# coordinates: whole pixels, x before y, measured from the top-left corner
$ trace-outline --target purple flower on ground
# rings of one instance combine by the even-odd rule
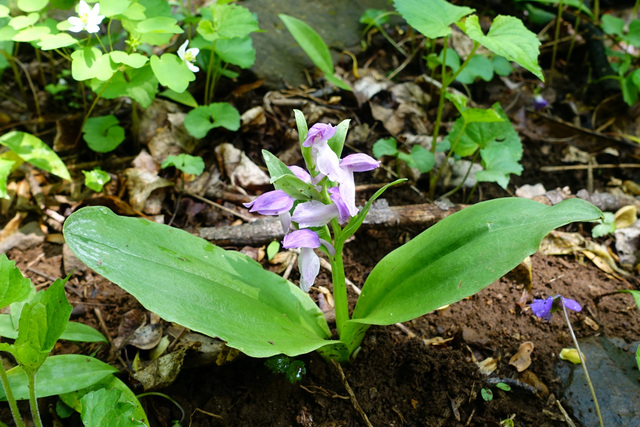
[[[537,93],[534,97],[534,110],[538,111],[543,109],[547,107],[549,103],[542,95],[538,94]]]
[[[283,247],[287,249],[296,248],[300,248],[301,252],[298,261],[298,266],[300,273],[300,287],[303,291],[308,292],[319,272],[320,266],[319,258],[313,249],[320,247],[321,244],[319,236],[314,231],[307,229],[293,231],[284,236]]]
[[[582,310],[581,305],[573,299],[565,298],[559,295],[553,296],[544,299],[534,299],[531,305],[531,309],[534,315],[548,321],[551,319],[552,315],[560,306],[560,299],[566,308],[578,312]]]

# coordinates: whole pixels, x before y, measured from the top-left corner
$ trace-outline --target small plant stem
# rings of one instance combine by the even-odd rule
[[[339,238],[340,228],[336,220],[332,220],[332,226],[334,233],[335,251],[335,255],[329,258],[332,269],[333,293],[335,305],[336,322],[336,326],[339,336],[341,336],[344,324],[349,320],[348,303],[344,267],[342,256],[343,246],[343,241]]]
[[[35,427],[43,427],[42,422],[40,416],[36,395],[35,372],[31,373],[27,373],[28,380],[29,396],[29,402],[33,420]]]
[[[214,42],[211,48],[211,52],[207,69],[207,72],[205,84],[205,92],[204,101],[205,105],[211,104],[210,93],[213,93],[213,89],[209,86],[215,86],[214,75],[215,71],[214,67],[215,59],[215,46],[216,42]]]
[[[449,158],[451,157],[467,126],[467,122],[465,120],[462,127],[456,139],[447,153],[445,159],[440,167],[433,177],[430,183],[430,189],[434,190],[430,194],[430,198],[433,200],[435,193],[435,189],[444,168],[448,163]]]
[[[13,60],[13,56],[1,49],[0,48],[0,53],[4,56],[11,66],[14,76],[16,82],[24,102],[26,102],[27,98],[26,91],[18,70],[16,62]]]
[[[633,19],[637,18],[638,9],[640,4],[640,0],[636,0],[636,1],[633,7],[631,17]]]
[[[573,341],[578,353],[579,358],[583,367],[586,379],[591,392],[599,422],[601,427],[604,427],[604,423],[594,388],[588,372],[587,366],[584,359],[577,339],[568,316],[567,310],[563,300],[559,298],[562,305],[564,316],[570,331]]]
[[[17,403],[12,391],[6,371],[1,361],[0,362],[0,380],[2,383],[5,394],[11,410],[11,412],[17,427],[24,427],[24,424],[21,418]]]
[[[475,53],[479,46],[479,43],[474,41],[474,45],[471,51],[465,60],[454,74],[448,79],[446,76],[446,60],[448,44],[448,37],[444,37],[444,49],[442,61],[442,79],[441,77],[442,86],[440,90],[437,113],[432,139],[431,151],[435,156],[436,150],[436,144],[441,125],[445,97],[448,87],[468,64]],[[433,200],[435,196],[435,191],[441,172],[442,166],[436,173],[433,169],[430,173],[431,180],[430,178],[429,198]],[[449,158],[450,154],[454,147],[452,147],[448,154],[447,159]]]
[[[600,21],[599,17],[600,15],[600,1],[598,0],[594,0],[594,13],[593,11],[594,17],[594,21],[596,25],[599,25]]]
[[[175,400],[169,396],[163,393],[157,392],[146,392],[136,396],[136,398],[140,399],[140,398],[148,396],[157,396],[162,397],[166,399],[172,403],[180,410],[181,414],[180,425],[183,421],[186,415],[184,410],[182,406]]]
[[[552,52],[551,69],[551,73],[549,77],[549,85],[551,85],[553,81],[556,59],[558,44],[561,23],[562,21],[562,13],[564,4],[563,0],[559,0],[558,9],[556,20],[556,25],[554,39],[554,44]]]
[[[22,63],[17,58],[12,58],[18,66],[22,69],[24,73],[32,93],[36,110],[39,122],[43,120],[35,86],[29,74],[26,66]]]
[[[479,148],[476,150],[464,177],[458,185],[454,188],[440,197],[443,198],[448,197],[460,190],[466,181],[480,152]]]
[[[105,84],[102,89],[97,95],[93,101],[89,109],[85,115],[82,124],[80,128],[80,132],[77,137],[75,143],[77,144],[79,141],[82,134],[82,130],[97,103],[108,86],[115,75],[115,73],[114,73]]]

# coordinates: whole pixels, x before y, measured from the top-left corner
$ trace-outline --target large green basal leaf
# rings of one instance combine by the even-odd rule
[[[37,398],[63,394],[87,387],[118,371],[117,369],[99,360],[89,356],[73,354],[49,356],[36,374],[36,390]],[[18,400],[28,399],[28,383],[26,375],[21,367],[17,366],[7,372],[14,396]],[[0,400],[6,400],[4,389],[0,387]]]
[[[262,268],[258,263],[241,253],[224,250],[184,231],[138,218],[119,217],[105,207],[88,207],[75,212],[65,221],[64,232],[66,242],[78,258],[94,270],[132,294],[140,303],[166,320],[175,322],[196,331],[225,340],[228,345],[254,357],[265,357],[281,353],[292,355],[307,353],[335,342],[326,340],[330,335],[324,316],[307,294],[288,281]]]
[[[600,218],[602,214],[596,207],[580,199],[570,199],[551,207],[528,199],[512,198],[502,198],[476,204],[446,218],[428,229],[406,244],[387,255],[371,272],[364,285],[351,322],[383,325],[410,320],[476,293],[510,271],[526,257],[536,252],[543,237],[553,229],[577,221],[592,221]]]
[[[19,131],[12,131],[0,136],[0,145],[7,147],[23,160],[32,164],[65,180],[71,181],[70,175],[64,163],[53,150],[49,147],[39,138],[31,134]]]

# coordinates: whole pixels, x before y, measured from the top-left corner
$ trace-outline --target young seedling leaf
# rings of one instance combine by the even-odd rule
[[[94,151],[102,153],[110,152],[119,146],[124,139],[125,135],[124,129],[118,125],[119,121],[114,115],[106,115],[108,116],[94,117],[87,119],[83,128],[83,138],[89,147]]]
[[[490,59],[483,55],[474,55],[469,61],[464,69],[460,72],[456,78],[457,81],[464,84],[472,84],[478,77],[485,81],[491,81],[493,77],[494,73],[493,65]]]
[[[13,36],[12,40],[16,42],[32,42],[37,41],[46,36],[51,32],[50,28],[44,25],[39,25],[31,27],[20,30],[17,34]]]
[[[274,240],[267,245],[266,250],[267,258],[270,262],[280,250],[280,246],[281,248],[280,242]]]
[[[121,390],[102,388],[88,393],[82,397],[80,401],[82,408],[81,418],[85,426],[108,427],[128,427],[143,426],[146,424],[133,415],[135,408],[133,404],[121,400],[122,394]]]
[[[101,192],[105,184],[111,180],[111,176],[107,172],[103,171],[98,167],[97,167],[90,171],[81,171],[85,176],[85,185],[92,190],[96,192]]]
[[[177,24],[177,19],[170,17],[153,17],[142,21],[137,23],[137,28],[138,32],[144,34],[149,33],[164,34],[162,33],[176,34],[180,34],[184,32]]]
[[[138,218],[119,217],[105,207],[87,207],[76,212],[66,219],[64,227],[65,240],[76,256],[91,268],[129,292],[144,306],[168,321],[173,321],[192,330],[227,341],[227,345],[255,357],[266,357],[281,353],[293,355],[306,353],[336,342],[327,340],[330,333],[323,314],[305,292],[290,282],[262,268],[260,264],[243,254],[224,250],[184,231]]]
[[[485,182],[497,182],[504,190],[508,186],[510,174],[520,175],[523,170],[523,166],[519,163],[522,157],[523,149],[521,141],[517,133],[514,131],[503,141],[494,140],[489,142],[486,147],[480,150],[483,165],[485,170],[476,172],[475,176],[478,181]]]
[[[39,369],[36,378],[37,384],[35,397],[39,398],[66,393],[87,387],[118,371],[117,369],[99,360],[89,356],[73,354],[49,356]],[[28,399],[28,384],[27,377],[22,367],[17,366],[7,372],[12,390],[16,399],[21,400]],[[0,387],[0,400],[6,400],[4,390]]]
[[[189,133],[196,138],[204,138],[210,130],[219,127],[223,127],[229,130],[234,131],[238,130],[240,126],[240,114],[230,103],[221,102],[198,107],[192,110],[185,116],[184,123]]]
[[[601,26],[604,33],[611,35],[623,36],[624,32],[625,21],[621,18],[608,14],[604,14],[601,18]]]
[[[384,156],[396,156],[398,152],[397,147],[397,143],[394,137],[390,137],[377,140],[374,144],[372,148],[372,152],[375,158],[379,159]]]
[[[160,93],[160,96],[162,96],[192,108],[198,107],[198,104],[194,97],[187,91],[180,93],[174,91],[170,89],[168,89]]]
[[[14,30],[18,31],[28,27],[36,23],[40,18],[40,14],[34,12],[27,15],[19,15],[14,17],[9,21],[8,26],[12,27]]]
[[[495,104],[493,107],[494,112],[489,112],[478,109],[472,109],[464,110],[461,117],[457,119],[450,133],[446,138],[450,143],[454,153],[462,157],[471,155],[479,148],[481,149],[485,147],[492,141],[506,139],[515,133],[516,138],[517,134],[499,104]],[[466,122],[465,117],[469,117],[472,122]],[[501,118],[500,121],[495,120]]]
[[[114,51],[108,54],[112,61],[119,64],[121,63],[133,68],[141,68],[147,63],[148,59],[147,57],[141,54],[137,53],[128,54],[122,51]]]
[[[327,80],[338,87],[347,90],[351,90],[349,86],[334,76],[334,66],[328,46],[317,32],[302,20],[283,14],[278,14],[279,18],[283,21],[287,29],[299,45],[318,68],[325,73]]]
[[[202,8],[201,13],[203,18],[198,25],[197,32],[209,41],[214,41],[220,39],[245,38],[253,32],[259,31],[258,22],[250,10],[245,7],[235,4],[222,4],[218,3],[206,8]]]
[[[3,308],[15,302],[24,300],[28,297],[31,290],[31,281],[23,276],[19,268],[15,267],[15,262],[9,260],[5,254],[0,254],[0,308]]]
[[[191,82],[195,80],[195,75],[187,66],[185,62],[176,55],[171,53],[165,53],[160,57],[153,55],[150,60],[151,67],[160,84],[161,84],[176,92],[180,93],[185,91]]]
[[[14,344],[14,349],[12,353],[26,373],[35,373],[45,361],[57,341],[66,328],[72,308],[67,299],[64,288],[67,279],[58,279],[46,290],[37,293],[35,297],[24,306],[21,313],[18,334]]]
[[[531,200],[518,198],[502,198],[479,203],[454,214],[437,223],[406,244],[387,255],[372,270],[366,281],[350,322],[355,323],[387,325],[416,318],[443,306],[453,303],[478,292],[518,265],[524,258],[536,252],[543,237],[553,229],[572,222],[598,220],[602,215],[601,211],[589,203],[580,199],[569,199],[551,207]]]
[[[115,15],[121,14],[127,10],[131,4],[132,0],[100,0],[100,14],[104,15],[109,18]]]
[[[31,134],[19,131],[12,131],[0,136],[0,144],[8,148],[21,159],[26,162],[30,163],[65,180],[72,181],[69,173],[64,163],[53,150],[49,147],[39,138]],[[2,168],[2,162],[0,162],[0,172]]]
[[[170,166],[174,166],[185,174],[200,175],[204,172],[205,164],[202,158],[198,156],[194,156],[187,154],[183,153],[176,156],[174,155],[169,155],[162,164],[161,167],[163,169]]]
[[[451,34],[451,30],[450,26],[469,14],[473,13],[475,9],[451,4],[445,0],[395,0],[394,5],[396,9],[411,26],[430,39],[435,39],[447,36]]]
[[[120,391],[121,395],[119,401],[131,403],[135,408],[132,415],[135,419],[143,421],[145,425],[149,425],[146,414],[137,397],[129,387],[114,375],[109,375],[96,383],[82,389],[66,393],[60,395],[60,399],[67,405],[82,414],[83,410],[81,400],[87,393],[102,389],[111,389]]]
[[[482,32],[477,15],[473,15],[457,24],[472,40],[476,41],[493,52],[519,64],[537,76],[540,80],[544,81],[544,76],[540,67],[537,61],[538,59],[540,42],[535,34],[526,28],[520,19],[513,17],[500,15],[495,18],[491,27],[487,35]]]
[[[408,162],[409,166],[417,168],[420,172],[425,173],[429,172],[435,165],[435,157],[432,152],[419,145],[413,145],[411,153],[407,156],[409,157]]]

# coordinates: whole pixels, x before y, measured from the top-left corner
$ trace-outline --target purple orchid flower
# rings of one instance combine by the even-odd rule
[[[288,232],[291,224],[291,216],[290,211],[293,206],[294,202],[293,198],[287,194],[282,190],[275,190],[265,193],[248,203],[242,203],[245,207],[250,208],[250,212],[256,212],[262,215],[278,215],[283,229],[285,233]]]
[[[548,321],[551,319],[552,315],[560,306],[560,299],[566,308],[578,312],[582,310],[581,305],[573,299],[565,298],[557,294],[556,296],[552,296],[545,299],[534,299],[531,305],[531,309],[534,315]]]
[[[296,206],[291,219],[298,224],[300,228],[319,227],[325,225],[334,218],[339,217],[339,208],[334,204],[325,204],[316,200],[311,200],[311,201],[300,203]]]
[[[328,144],[328,140],[336,133],[336,127],[325,123],[315,123],[309,131],[306,138],[302,145],[305,147],[311,147],[312,158],[316,169],[319,173],[333,181],[340,182],[345,178],[345,173],[340,167],[340,160],[337,154],[332,150]]]
[[[340,224],[343,224],[348,221],[351,217],[349,210],[347,206],[344,202],[340,193],[339,187],[333,187],[328,189],[329,194],[331,199],[337,208],[338,210],[338,219]]]
[[[355,184],[353,174],[353,172],[363,172],[372,170],[380,166],[380,162],[365,154],[361,153],[356,153],[344,157],[340,162],[340,168],[344,171],[345,177],[340,183],[340,193],[342,200],[347,208],[351,217],[358,215],[358,209],[355,204]]]
[[[316,232],[308,229],[294,230],[285,236],[283,242],[283,247],[288,249],[295,248],[300,248],[301,252],[298,261],[298,266],[300,273],[300,287],[303,291],[308,292],[319,272],[320,268],[320,263],[318,255],[314,251],[315,248],[319,248],[321,244],[320,238]]]
[[[329,139],[335,135],[337,128],[331,124],[321,123],[316,123],[309,129],[305,140],[302,145],[305,147],[311,147],[318,144],[326,143]]]

